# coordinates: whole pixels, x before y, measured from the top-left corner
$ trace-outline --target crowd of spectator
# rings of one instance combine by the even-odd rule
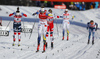
[[[96,8],[100,8],[100,2],[58,2],[48,1],[34,0],[9,0],[11,1],[7,0],[0,0],[0,5],[14,5],[27,6],[34,6],[41,7],[41,5],[44,5],[46,7],[54,7],[54,5],[66,5],[67,8],[73,10],[84,10]]]
[[[73,10],[85,10],[89,9],[100,8],[100,2],[54,2],[42,1],[42,2],[38,0],[39,1],[34,1],[36,2],[36,6],[41,6],[41,4],[43,4],[47,7],[54,7],[54,5],[66,5],[67,8]]]
[[[100,6],[99,2],[71,2],[71,5],[69,5],[70,9],[75,10],[84,10],[89,9],[100,8]]]

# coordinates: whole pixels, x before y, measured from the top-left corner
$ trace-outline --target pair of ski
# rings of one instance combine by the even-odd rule
[[[88,40],[87,44],[91,43],[90,42],[90,40]],[[92,42],[92,45],[94,45],[94,39]]]
[[[12,46],[15,46],[17,44],[13,43]],[[20,45],[21,44],[18,44],[18,48]]]
[[[87,43],[88,45],[90,44],[88,43]],[[91,44],[94,45],[94,43]]]
[[[44,51],[43,49],[42,53],[46,52]],[[38,50],[37,50],[36,53],[40,51]]]
[[[38,50],[35,52],[38,53],[40,51]],[[44,50],[41,52],[44,53],[46,51]],[[51,50],[53,49],[52,47]]]

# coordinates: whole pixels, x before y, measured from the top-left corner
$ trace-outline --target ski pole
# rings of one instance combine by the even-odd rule
[[[11,19],[5,29],[6,30],[11,22],[12,18]]]
[[[24,23],[24,19],[23,22],[23,28],[25,37],[26,37],[25,30]]]
[[[36,19],[34,23],[34,25],[33,23],[31,34],[30,32],[29,40],[31,37],[32,33],[35,26]]]
[[[57,31],[58,37],[59,35],[57,23],[57,20],[55,17],[56,20],[56,25]],[[56,16],[54,13],[54,17]]]
[[[56,23],[57,33],[59,37],[58,25],[57,24],[57,18],[56,20]]]

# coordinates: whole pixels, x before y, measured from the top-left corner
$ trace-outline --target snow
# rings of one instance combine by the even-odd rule
[[[13,30],[12,32],[13,26],[13,22],[12,20],[9,26],[10,30],[10,35],[6,37],[4,36],[0,36],[0,59],[100,59],[100,45],[99,47],[100,43],[100,32],[99,34],[100,30],[98,28],[98,30],[95,34],[95,43],[96,44],[92,45],[92,39],[89,45],[87,45],[88,34],[88,30],[86,28],[86,23],[90,21],[92,19],[99,24],[100,20],[99,19],[100,14],[99,13],[100,9],[90,9],[92,10],[82,11],[71,11],[69,10],[70,13],[74,15],[75,15],[75,19],[70,21],[71,22],[70,29],[69,41],[66,40],[67,35],[65,35],[65,40],[62,41],[62,19],[57,19],[57,25],[56,22],[55,20],[54,24],[55,22],[54,27],[54,49],[51,50],[51,44],[49,39],[48,42],[48,47],[45,53],[42,53],[43,47],[43,39],[41,39],[40,51],[37,53],[35,52],[37,48],[37,44],[38,30],[38,23],[37,23],[38,21],[35,22],[35,27],[34,27],[32,35],[30,39],[29,38],[30,33],[22,33],[21,36],[22,40],[21,38],[21,46],[19,47],[17,46],[18,42],[18,40],[16,40],[16,45],[14,46],[12,46],[13,38]],[[20,10],[28,15],[28,17],[26,18],[22,18],[27,20],[23,21],[22,22],[22,26],[24,21],[24,24],[33,25],[35,20],[39,20],[38,19],[36,16],[32,16],[32,12],[33,13],[40,9],[39,7],[28,7],[20,6]],[[8,18],[8,15],[13,12],[16,11],[16,7],[18,6],[10,6],[0,5],[0,9],[1,7],[2,11],[0,11],[0,17],[4,18],[3,19],[3,26],[7,26],[9,22],[12,18]],[[62,14],[64,10],[56,9],[51,8],[55,14],[60,15]],[[58,34],[57,31],[57,27],[58,25]],[[47,10],[50,8],[46,8]],[[5,13],[8,12],[8,14]],[[100,29],[100,26],[99,27]]]

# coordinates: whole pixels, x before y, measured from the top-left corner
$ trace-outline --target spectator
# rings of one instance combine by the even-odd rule
[[[54,4],[53,1],[51,1],[51,5],[53,8]]]
[[[95,2],[95,8],[98,8],[99,4],[99,2]]]
[[[100,7],[100,3],[98,7],[99,9]]]
[[[80,6],[80,10],[85,10],[85,3],[83,1],[82,4]]]
[[[75,5],[79,11],[80,8],[80,6],[79,2],[76,2]]]
[[[36,6],[40,6],[41,5],[41,1],[40,0],[36,0]]]
[[[44,4],[47,8],[47,5],[48,1],[44,1]]]
[[[96,6],[95,2],[91,2],[90,7],[91,5],[91,9],[95,8],[95,4]]]

